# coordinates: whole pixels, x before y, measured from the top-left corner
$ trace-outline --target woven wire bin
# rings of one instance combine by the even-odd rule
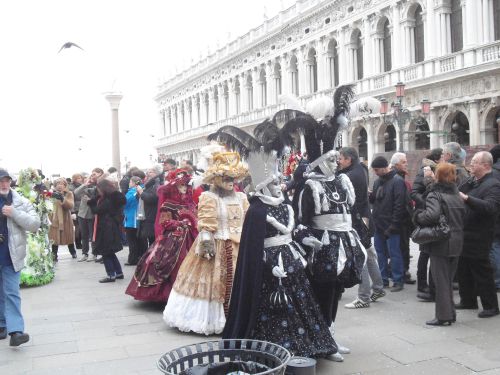
[[[257,364],[266,366],[268,370],[253,373],[261,375],[284,375],[286,366],[291,357],[290,352],[284,348],[276,344],[264,341],[241,339],[225,340],[211,341],[188,345],[173,350],[165,354],[158,360],[157,365],[160,371],[165,374],[176,375],[192,367],[207,364],[212,364],[228,362],[253,362]]]

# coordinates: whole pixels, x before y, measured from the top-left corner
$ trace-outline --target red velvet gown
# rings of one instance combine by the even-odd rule
[[[140,301],[162,302],[166,304],[179,269],[193,242],[198,235],[196,221],[196,216],[190,188],[185,195],[175,194],[164,201],[161,207],[159,222],[163,231],[138,262],[134,275],[125,293]]]

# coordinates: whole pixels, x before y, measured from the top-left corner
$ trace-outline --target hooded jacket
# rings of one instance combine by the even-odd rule
[[[40,226],[40,218],[32,204],[25,198],[20,195],[15,191],[11,189],[12,195],[12,202],[13,212],[12,216],[7,218],[8,239],[9,251],[13,265],[14,270],[17,272],[21,270],[24,266],[24,259],[26,255],[27,235],[27,231],[36,232]]]

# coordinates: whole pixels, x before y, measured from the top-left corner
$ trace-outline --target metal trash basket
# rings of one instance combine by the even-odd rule
[[[165,354],[158,360],[157,365],[160,371],[165,374],[176,375],[192,367],[201,365],[212,364],[236,361],[249,362],[267,366],[268,370],[262,372],[258,372],[259,375],[284,375],[286,366],[291,357],[290,352],[284,348],[276,344],[263,341],[243,339],[231,339],[225,340],[211,341],[193,344],[181,347],[173,350]]]

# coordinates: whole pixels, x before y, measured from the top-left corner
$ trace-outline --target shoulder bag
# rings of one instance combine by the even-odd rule
[[[414,242],[421,245],[445,240],[450,238],[450,228],[447,221],[447,216],[441,212],[438,223],[432,226],[427,227],[423,227],[418,225],[412,233],[411,238]],[[444,205],[443,204],[441,193],[438,194],[440,205]],[[446,207],[443,211],[447,211]]]

